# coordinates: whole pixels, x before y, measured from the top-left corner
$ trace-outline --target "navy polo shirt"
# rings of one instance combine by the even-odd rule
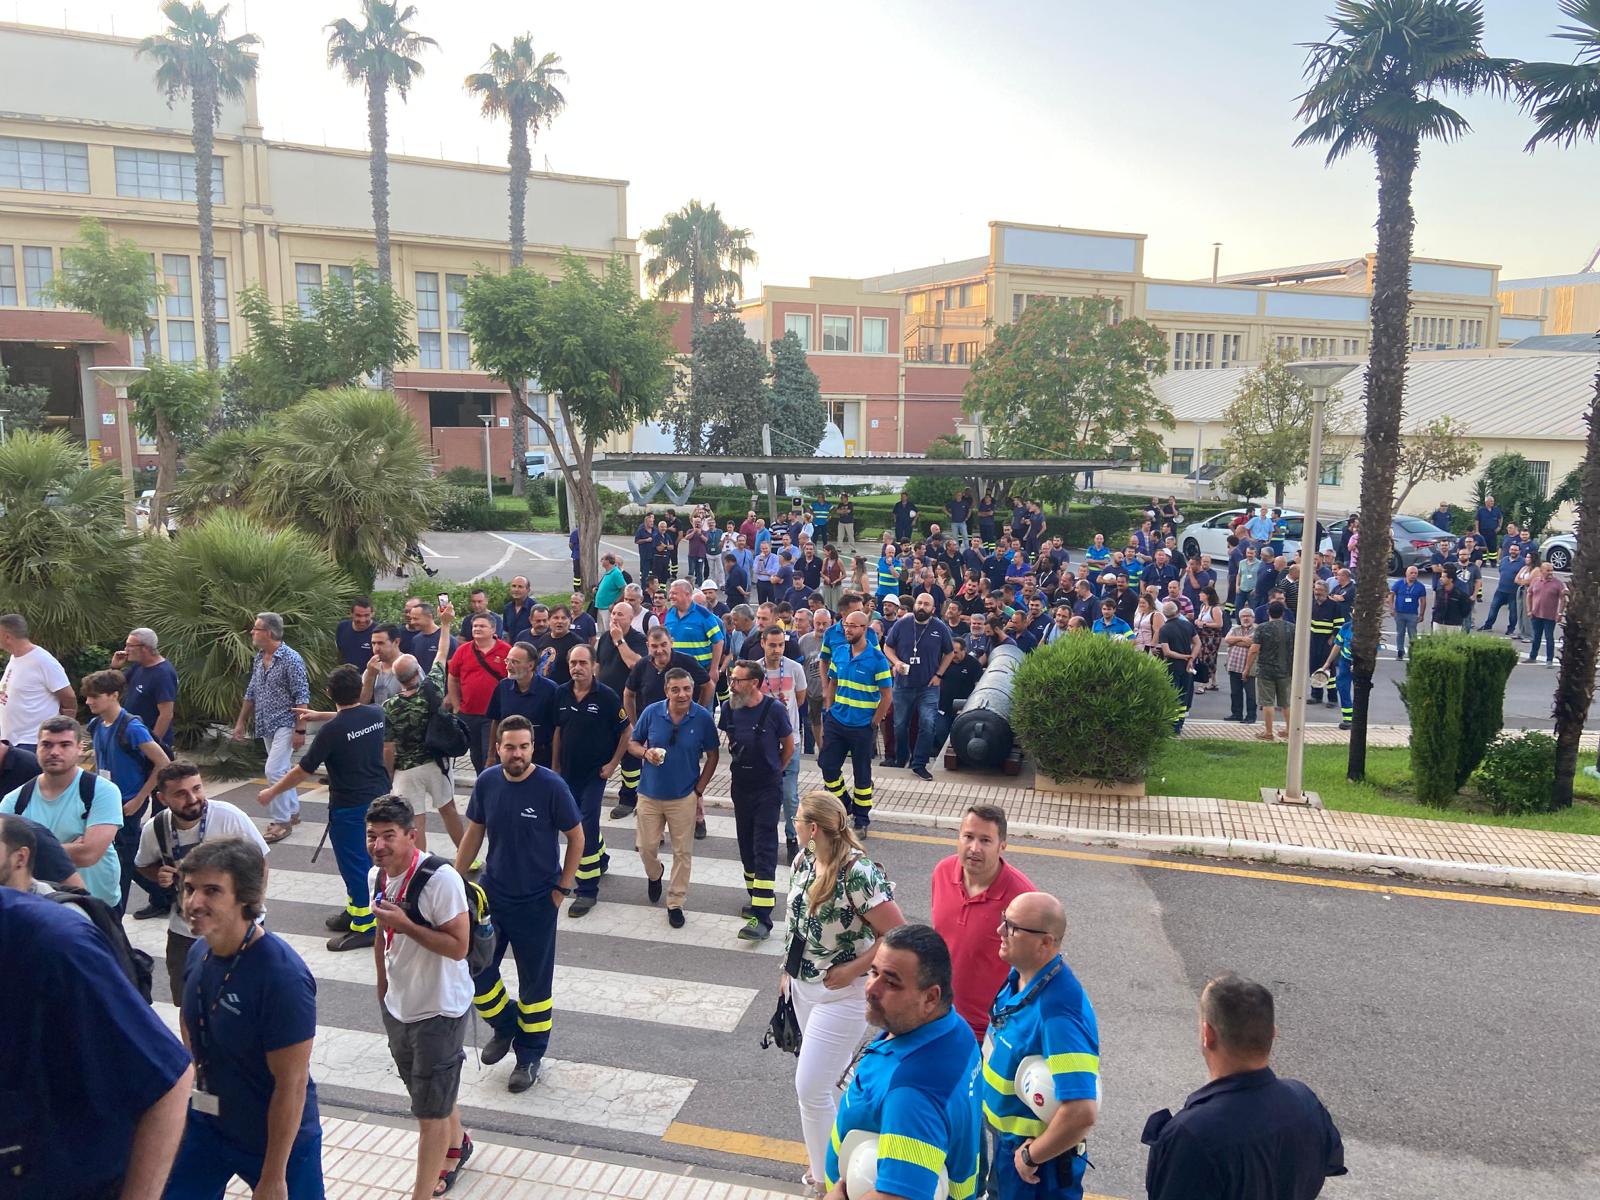
[[[411,635],[410,647],[404,651],[417,658],[420,668],[425,674],[430,671],[438,655],[441,638],[445,632],[443,628],[438,628],[432,633],[416,632]]]
[[[512,644],[519,640],[531,640],[531,612],[535,602],[529,597],[524,599],[520,611],[514,601],[508,601],[503,608],[501,616],[503,632],[503,639]]]
[[[336,633],[336,643],[341,663],[352,665],[364,670],[372,656],[371,635],[377,623],[369,624],[365,630],[357,631],[351,619],[346,619],[339,624]]]
[[[945,655],[953,652],[953,640],[948,626],[936,616],[921,624],[917,623],[913,615],[896,619],[885,636],[884,646],[894,651],[901,661],[909,666],[909,674],[896,673],[893,678],[893,686],[903,688],[923,688],[932,686],[932,679]]]
[[[561,686],[549,678],[534,674],[527,691],[520,690],[516,680],[509,677],[498,682],[490,698],[486,713],[489,720],[503,722],[508,716],[519,715],[527,718],[534,727],[535,741],[535,761],[538,765],[549,766],[556,721],[557,701]]]
[[[1145,1184],[1150,1200],[1213,1200],[1217,1196],[1304,1200],[1318,1196],[1326,1178],[1346,1174],[1342,1141],[1330,1115],[1312,1091],[1300,1081],[1279,1079],[1269,1067],[1223,1077],[1192,1093],[1176,1116],[1164,1109],[1148,1118],[1141,1141],[1150,1147]]]
[[[559,882],[561,871],[561,847],[559,835],[581,824],[581,815],[568,786],[557,773],[537,765],[519,781],[506,778],[502,765],[489,766],[476,780],[467,808],[467,819],[486,827],[487,848],[483,884],[493,904],[497,898],[509,901],[528,900],[544,896]]]
[[[122,705],[136,716],[153,732],[159,717],[159,705],[165,702],[176,702],[179,681],[176,669],[170,661],[164,659],[154,666],[128,665],[121,669],[127,685]],[[170,725],[164,736],[158,739],[170,756],[172,749],[173,730]]]
[[[555,722],[562,732],[563,747],[562,777],[571,783],[580,785],[594,779],[600,767],[609,762],[616,748],[619,735],[628,722],[619,696],[612,688],[593,680],[589,691],[581,700],[577,698],[573,684],[569,683],[558,688]]]

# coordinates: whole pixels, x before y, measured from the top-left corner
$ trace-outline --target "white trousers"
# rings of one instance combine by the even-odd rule
[[[263,739],[267,752],[264,774],[269,784],[275,784],[287,774],[296,763],[292,741],[294,730],[287,725],[274,731],[269,738]],[[269,805],[269,816],[273,822],[286,825],[299,811],[298,789],[290,789],[273,798]]]
[[[803,1036],[796,1070],[795,1085],[811,1176],[819,1184],[824,1181],[825,1159],[841,1093],[837,1084],[867,1032],[865,989],[867,980],[864,975],[845,988],[831,991],[820,981],[790,980],[790,993]]]

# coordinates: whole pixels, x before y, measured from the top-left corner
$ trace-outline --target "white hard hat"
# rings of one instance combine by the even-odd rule
[[[1048,1124],[1060,1106],[1060,1101],[1055,1098],[1053,1077],[1044,1058],[1038,1055],[1029,1055],[1019,1062],[1014,1080],[1015,1095],[1030,1108],[1041,1121]]]
[[[857,1129],[846,1135],[841,1144],[838,1159],[847,1197],[863,1197],[876,1188],[879,1139],[878,1135],[867,1130]],[[948,1200],[948,1174],[941,1168],[934,1194],[934,1200]]]

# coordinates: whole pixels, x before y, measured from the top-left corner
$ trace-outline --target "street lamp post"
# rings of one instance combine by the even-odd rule
[[[493,508],[494,502],[492,469],[491,460],[491,445],[490,428],[495,416],[491,414],[480,414],[479,418],[484,428],[484,440],[486,483],[486,491],[489,505]]]
[[[1317,536],[1321,452],[1328,387],[1353,369],[1353,364],[1312,361],[1289,363],[1287,369],[1298,379],[1312,388],[1312,411],[1304,511],[1302,519],[1300,601],[1302,605],[1315,579],[1307,570],[1318,549]],[[1306,706],[1310,672],[1308,663],[1310,640],[1309,606],[1297,607],[1294,629],[1294,647],[1291,673],[1286,785],[1276,798],[1280,803],[1321,804],[1318,798],[1305,792],[1303,781]],[[1304,553],[1308,543],[1313,551],[1309,557]]]
[[[137,531],[133,452],[128,405],[128,388],[148,373],[148,368],[132,366],[100,366],[88,368],[89,373],[114,388],[116,397],[119,453],[121,462],[124,490],[125,521],[130,532]]]
[[[1198,503],[1201,499],[1201,474],[1204,469],[1204,436],[1206,420],[1196,420],[1197,434],[1197,446],[1194,470],[1193,499]]]

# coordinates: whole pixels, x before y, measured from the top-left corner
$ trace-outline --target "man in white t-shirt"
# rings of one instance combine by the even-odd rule
[[[761,635],[763,678],[761,692],[784,704],[793,730],[798,740],[803,715],[807,712],[808,688],[805,668],[803,664],[785,656],[789,635],[781,626],[769,625]],[[798,807],[798,776],[801,755],[797,751],[791,757],[782,777],[782,793],[786,843],[786,861],[792,863],[799,850],[794,822]]]
[[[26,620],[18,614],[0,615],[0,649],[10,656],[0,676],[0,738],[13,746],[32,751],[36,748],[40,725],[50,717],[76,715],[77,699],[64,670],[52,653],[31,642]]]
[[[176,888],[179,862],[198,844],[230,837],[253,842],[264,856],[271,850],[257,827],[243,811],[229,802],[207,799],[199,767],[191,762],[177,759],[157,771],[154,794],[162,806],[143,824],[133,864],[143,877],[164,888]],[[165,959],[171,997],[175,1004],[181,1001],[187,958],[196,938],[192,936],[180,905],[174,903],[169,911]]]
[[[412,1113],[420,1123],[414,1200],[432,1196],[441,1179],[451,1186],[472,1152],[472,1139],[463,1128],[457,1106],[465,1035],[475,988],[466,960],[471,936],[467,891],[461,876],[446,860],[424,853],[417,848],[414,811],[406,799],[390,794],[371,801],[366,814],[367,848],[375,866],[369,882],[379,934],[374,946],[382,1017],[394,1062],[410,1096]]]

